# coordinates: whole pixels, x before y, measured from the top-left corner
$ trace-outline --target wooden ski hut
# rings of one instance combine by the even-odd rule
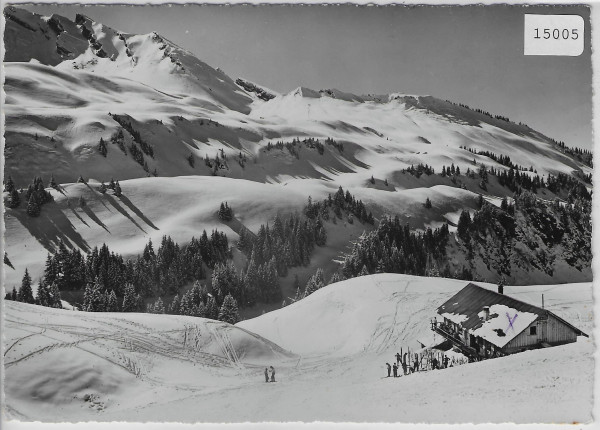
[[[588,335],[553,313],[547,310],[481,287],[471,282],[437,309],[444,322],[435,321],[432,325],[432,329],[443,336],[469,356],[486,358],[500,356],[530,349],[564,344],[574,342],[580,335],[588,337]]]

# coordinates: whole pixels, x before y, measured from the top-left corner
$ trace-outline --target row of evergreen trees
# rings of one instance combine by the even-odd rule
[[[17,189],[11,176],[9,175],[5,181],[4,186],[4,191],[8,193],[5,202],[8,207],[13,209],[19,207],[22,199],[27,202],[26,213],[32,217],[36,217],[41,214],[42,206],[47,203],[52,202],[53,198],[50,192],[46,191],[44,183],[41,177],[34,177],[32,181],[24,192],[17,190]],[[50,182],[50,186],[54,188],[58,187],[52,175]]]
[[[155,252],[151,239],[146,246],[142,254],[125,261],[121,255],[110,251],[107,245],[96,247],[85,256],[77,249],[69,250],[63,242],[59,242],[58,249],[53,255],[48,254],[43,278],[47,286],[56,283],[61,291],[81,290],[97,281],[102,287],[102,293],[114,290],[118,298],[125,297],[125,285],[132,284],[135,291],[143,298],[177,293],[180,287],[189,282],[206,277],[206,267],[212,268],[218,263],[227,261],[232,256],[225,233],[214,230],[210,236],[204,230],[200,238],[192,238],[189,244],[181,247],[168,236],[163,236],[159,249]]]
[[[351,252],[346,255],[342,267],[344,277],[349,278],[371,273],[403,273],[424,276],[428,274],[437,266],[437,262],[445,257],[449,234],[448,224],[446,223],[434,230],[428,228],[423,232],[409,228],[408,224],[402,226],[397,215],[393,218],[384,216],[376,229],[368,233],[364,233],[355,243]]]
[[[213,319],[235,324],[240,320],[238,304],[234,297],[230,294],[223,295],[221,290],[211,292],[205,285],[195,282],[193,287],[184,293],[182,296],[176,295],[168,306],[166,305],[160,297],[153,303],[147,305],[146,312],[158,314],[168,314],[192,316]]]
[[[514,204],[503,198],[500,208],[486,202],[480,195],[478,210],[472,214],[467,210],[462,211],[458,221],[457,234],[460,246],[458,252],[464,252],[467,265],[451,270],[447,246],[449,242],[448,223],[435,230],[428,228],[424,232],[413,230],[407,225],[401,226],[398,218],[384,217],[375,231],[362,235],[354,245],[352,251],[346,255],[342,266],[343,276],[347,278],[369,274],[386,272],[449,277],[472,280],[479,275],[472,272],[475,256],[479,256],[490,270],[495,270],[500,276],[511,275],[512,266],[527,264],[544,271],[552,276],[555,256],[551,250],[560,245],[560,255],[570,265],[581,270],[591,262],[591,202],[579,197],[570,204],[564,204],[557,200],[550,204],[525,191],[515,195]],[[517,257],[516,247],[529,249],[530,253]]]
[[[294,156],[299,159],[299,155],[298,148],[302,145],[307,148],[312,149],[316,149],[319,154],[323,155],[325,150],[325,146],[331,146],[338,150],[341,154],[344,150],[343,142],[338,142],[331,138],[326,138],[323,142],[316,138],[309,137],[301,140],[295,137],[291,142],[277,141],[274,143],[268,142],[265,150],[270,151],[274,149],[282,150],[285,148]]]
[[[35,304],[47,307],[62,308],[62,305],[60,292],[56,284],[48,285],[42,282],[39,283],[36,295],[34,298],[32,287],[32,280],[27,269],[26,268],[19,290],[13,287],[12,291],[6,294],[5,300],[17,301],[31,304]]]
[[[343,210],[355,216],[362,223],[374,224],[374,218],[371,212],[367,212],[365,204],[360,200],[356,200],[354,196],[348,191],[344,192],[343,188],[340,186],[334,195],[329,194],[327,198],[320,202],[313,203],[310,196],[304,210],[305,215],[310,219],[322,219],[326,221],[330,219],[329,209],[332,209],[335,217],[341,219]],[[348,217],[349,221],[352,222],[352,217]]]

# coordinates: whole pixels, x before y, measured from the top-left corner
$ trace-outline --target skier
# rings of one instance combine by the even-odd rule
[[[398,368],[397,364],[394,363],[393,368],[393,373],[394,377],[398,377]]]
[[[401,359],[401,357],[399,353],[396,353],[396,363],[399,364]]]
[[[407,365],[406,361],[402,361],[402,367],[404,376],[405,375],[407,375]]]
[[[390,377],[391,375],[391,365],[388,363],[386,363],[387,369],[387,377]]]
[[[275,370],[273,366],[270,366],[271,372],[271,377],[270,382],[276,382],[275,379]]]
[[[269,381],[268,368],[265,368],[265,373],[264,371],[265,378],[265,382],[267,382],[268,384]]]

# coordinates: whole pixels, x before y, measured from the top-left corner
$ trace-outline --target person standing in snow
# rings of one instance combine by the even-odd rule
[[[406,361],[402,361],[402,367],[404,376],[405,375],[407,375],[407,365]]]
[[[387,377],[390,377],[391,375],[391,365],[388,363],[386,363],[387,369]]]
[[[265,373],[264,371],[265,377],[265,382],[267,382],[268,384],[269,381],[268,368],[265,368]]]
[[[418,371],[419,369],[419,363],[418,356],[419,355],[415,354],[415,358],[414,362],[413,373]]]
[[[398,377],[398,367],[396,363],[394,363],[393,368],[393,373],[394,377]]]
[[[444,368],[448,368],[449,358],[448,356],[444,356],[443,360],[444,362]]]
[[[275,370],[273,366],[270,366],[271,373],[271,377],[270,382],[276,382],[275,379]]]
[[[400,363],[401,357],[399,353],[396,353],[396,364],[398,365]]]

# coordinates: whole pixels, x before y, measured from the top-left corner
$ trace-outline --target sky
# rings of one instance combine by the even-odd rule
[[[337,6],[241,5],[105,6],[35,5],[26,9],[46,15],[57,13],[72,19],[76,13],[83,13],[95,20],[128,33],[148,33],[154,30],[214,67],[219,67],[232,78],[242,77],[285,94],[301,85],[315,90],[333,88],[357,94],[384,94],[392,92],[427,95],[466,104],[525,123],[535,129],[568,145],[592,149],[592,77],[589,12],[586,7],[496,6]],[[525,13],[580,14],[586,22],[584,53],[577,57],[523,56],[523,25]]]

